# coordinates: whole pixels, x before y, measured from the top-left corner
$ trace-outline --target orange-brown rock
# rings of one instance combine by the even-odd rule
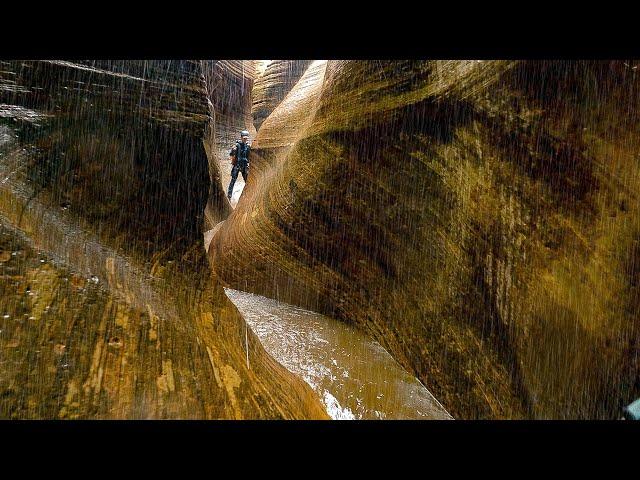
[[[212,62],[203,62],[202,67],[212,120],[207,128],[205,145],[209,160],[209,164],[212,187],[212,194],[205,212],[205,230],[210,230],[227,217],[231,209],[225,193],[230,180],[231,167],[228,154],[242,130],[248,130],[253,139],[256,133],[251,116],[251,97],[255,74],[255,61],[241,60],[225,60]]]
[[[311,388],[268,357],[208,268],[202,241],[205,205],[213,217],[224,218],[228,204],[216,202],[221,190],[210,178],[212,171],[205,147],[211,152],[210,123],[216,115],[217,95],[236,90],[236,70],[213,62],[171,61],[15,61],[3,62],[0,79],[0,222],[2,226],[0,249],[0,418],[328,418]],[[211,89],[211,71],[218,75],[216,89]],[[234,115],[240,117],[251,110],[248,102],[245,109]]]
[[[616,418],[624,405],[640,394],[639,255],[640,222],[637,154],[640,104],[639,78],[630,62],[536,61],[329,61],[307,95],[294,96],[297,85],[262,125],[255,143],[254,174],[236,209],[213,239],[209,252],[216,273],[230,285],[335,315],[370,332],[402,365],[414,372],[456,418]]]
[[[259,129],[266,118],[270,115],[300,78],[312,62],[308,60],[272,60],[268,64],[263,72],[257,75],[255,81],[255,86],[253,90],[251,112],[255,129]]]

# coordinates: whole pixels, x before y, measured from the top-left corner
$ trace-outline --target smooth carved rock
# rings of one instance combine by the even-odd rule
[[[298,81],[312,61],[308,60],[272,60],[263,72],[256,77],[252,96],[253,98],[251,111],[253,118],[253,122],[256,130],[260,129],[263,122],[273,111],[280,103],[291,89]]]
[[[213,62],[171,61],[117,62],[3,61],[0,76],[0,212],[3,226],[0,253],[0,307],[3,312],[0,337],[0,416],[4,418],[328,418],[311,388],[268,356],[226,296],[207,265],[202,238],[205,204],[211,208],[210,215],[224,219],[226,206],[215,202],[222,190],[212,179],[206,148],[212,151],[209,130],[221,92],[235,89],[236,71]],[[228,109],[229,116],[249,117],[249,103],[236,114]],[[218,72],[216,91],[210,89],[210,72]]]
[[[225,60],[203,63],[203,70],[207,92],[209,98],[212,121],[207,133],[206,147],[210,162],[210,173],[214,193],[206,210],[206,223],[205,230],[210,230],[227,217],[231,209],[225,193],[230,180],[230,173],[231,167],[228,155],[229,150],[239,138],[241,130],[249,130],[252,140],[256,133],[251,116],[251,95],[254,83],[255,69],[255,62],[244,60]]]
[[[329,61],[305,102],[294,96],[265,120],[256,139],[255,170],[244,200],[215,235],[209,251],[215,270],[229,285],[328,313],[366,329],[404,366],[414,372],[456,418],[617,418],[621,406],[640,395],[638,352],[640,346],[638,318],[640,213],[638,209],[639,81],[634,69],[625,62],[499,61]],[[303,126],[297,119],[308,116]],[[292,123],[301,129],[290,132]]]

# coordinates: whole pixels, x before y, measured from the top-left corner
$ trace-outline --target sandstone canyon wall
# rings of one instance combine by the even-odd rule
[[[211,114],[211,121],[207,130],[205,146],[210,160],[210,172],[213,194],[207,207],[205,230],[210,230],[227,217],[231,209],[225,193],[230,181],[230,173],[231,167],[228,155],[230,149],[239,138],[240,131],[248,130],[253,139],[256,132],[252,122],[251,109],[252,94],[256,68],[255,61],[247,60],[224,60],[220,61],[202,62],[203,73]]]
[[[311,63],[309,60],[272,60],[267,65],[263,72],[257,74],[252,95],[252,103],[251,112],[255,129],[259,129],[264,121],[280,103],[291,89],[297,82]]]
[[[406,368],[415,373],[456,418],[616,418],[622,405],[639,395],[639,255],[640,213],[638,209],[639,78],[629,63],[618,61],[331,61],[312,65],[261,126],[254,144],[253,176],[236,209],[215,236],[209,253],[214,270],[227,284],[335,315],[368,331]]]
[[[621,406],[640,395],[639,335],[640,215],[638,209],[640,84],[632,61],[274,61],[259,75],[253,61],[49,61],[0,61],[0,362],[0,417],[9,418],[327,418],[312,390],[268,357],[222,290],[223,284],[317,310],[358,326],[377,340],[457,418],[616,418]],[[255,135],[251,175],[235,211],[224,196],[229,167],[226,152],[242,128]],[[206,259],[201,233],[218,225]]]
[[[50,61],[0,61],[0,164],[3,180],[0,186],[2,241],[0,245],[0,305],[3,315],[0,330],[0,417],[5,418],[327,418],[312,389],[270,358],[225,295],[206,262],[202,239],[206,214],[220,220],[228,214],[229,205],[218,201],[222,192],[215,181],[216,159],[207,156],[217,145],[211,136],[213,118],[250,118],[250,101],[231,104],[220,101],[217,95],[243,96],[234,63],[194,61]]]

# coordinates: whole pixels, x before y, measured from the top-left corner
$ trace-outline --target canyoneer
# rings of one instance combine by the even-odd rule
[[[248,142],[249,136],[249,132],[245,130],[240,132],[241,140],[236,142],[229,152],[232,165],[231,176],[231,180],[228,189],[228,199],[231,200],[233,189],[239,173],[241,173],[244,181],[246,182],[247,180],[249,165],[249,158],[251,147]]]

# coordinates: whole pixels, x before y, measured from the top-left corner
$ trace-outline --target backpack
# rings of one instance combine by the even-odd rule
[[[229,151],[229,155],[232,156],[232,165],[235,166],[237,162],[238,156],[238,152],[240,148],[241,142],[237,141],[235,146]],[[247,143],[247,164],[248,162],[248,154],[249,156],[251,150],[251,146]],[[234,150],[235,148],[235,152],[234,154]]]
[[[236,142],[236,145],[229,150],[229,156],[233,157],[232,158],[231,162],[233,167],[234,166],[235,166],[237,162],[237,154],[239,146],[239,142]],[[235,149],[235,154],[234,152]]]

